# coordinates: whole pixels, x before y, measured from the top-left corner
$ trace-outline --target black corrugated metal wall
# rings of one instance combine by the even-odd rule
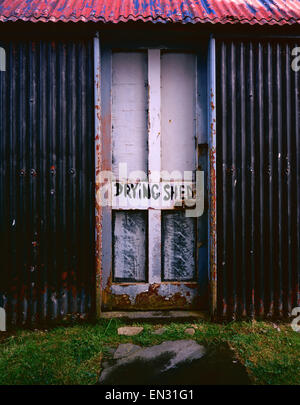
[[[60,318],[67,314],[89,315],[94,304],[94,198],[93,57],[92,41],[34,41],[3,43],[6,51],[6,72],[1,72],[0,89],[0,297],[0,306],[6,307],[9,324],[21,324]]]
[[[244,316],[287,317],[293,307],[299,305],[300,241],[300,72],[294,72],[291,67],[293,57],[291,53],[292,49],[300,43],[281,41],[230,41],[218,40],[216,56],[217,70],[217,211],[218,233],[218,311],[220,316],[231,318]]]

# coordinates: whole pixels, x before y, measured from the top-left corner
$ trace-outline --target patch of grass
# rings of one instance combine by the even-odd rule
[[[236,356],[246,367],[252,381],[256,384],[300,384],[300,334],[293,331],[289,325],[282,324],[277,327],[272,323],[262,322],[237,322],[226,324],[218,324],[202,321],[193,324],[187,323],[172,323],[165,325],[165,332],[161,335],[153,334],[154,330],[160,326],[147,323],[138,323],[134,325],[144,327],[143,333],[133,337],[119,336],[117,332],[118,327],[125,325],[119,320],[103,320],[94,325],[84,324],[66,327],[58,327],[48,331],[44,330],[27,331],[21,330],[12,335],[7,335],[0,342],[0,385],[9,384],[95,384],[99,376],[102,358],[109,356],[109,348],[115,347],[120,343],[125,343],[129,342],[143,346],[158,344],[166,340],[187,339],[194,339],[199,343],[208,346],[212,346],[225,344],[230,346]],[[184,332],[187,327],[194,327],[195,333],[192,337]]]

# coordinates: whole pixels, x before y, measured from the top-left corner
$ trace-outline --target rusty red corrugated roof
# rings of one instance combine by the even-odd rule
[[[280,25],[300,23],[300,0],[179,0],[0,0],[0,21],[15,21],[19,20],[36,22],[40,21],[44,22],[71,21],[76,22],[80,21],[109,22],[114,23],[140,20],[153,22],[206,23],[239,23]]]

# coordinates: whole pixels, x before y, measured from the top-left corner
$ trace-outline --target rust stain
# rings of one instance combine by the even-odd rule
[[[216,248],[217,244],[216,237],[217,228],[216,209],[216,170],[215,166],[216,162],[216,148],[211,148],[209,152],[210,166],[210,180],[211,184],[210,203],[210,235],[211,247],[210,251],[211,265],[213,266],[212,273],[212,280],[216,281]]]
[[[216,119],[212,115],[210,125],[210,136],[209,159],[209,169],[210,176],[209,180],[210,184],[209,191],[210,189],[209,197],[210,203],[209,228],[210,232],[209,236],[210,240],[210,250],[209,254],[210,260],[210,298],[211,314],[214,319],[217,307],[217,202],[216,165]],[[211,112],[215,110],[214,93],[211,88],[211,103],[210,101]]]
[[[98,175],[100,173],[102,164],[101,157],[101,109],[100,86],[100,66],[98,62],[96,66],[97,69],[94,74],[96,91],[95,116],[96,123],[95,128],[95,154],[96,152],[95,161],[95,211],[96,209],[95,218],[95,231],[96,235],[95,254],[96,280],[96,315],[98,319],[101,314],[101,300],[102,270],[101,272],[102,265],[101,261],[102,241],[101,229],[102,215],[102,210],[101,206],[97,202],[97,192],[99,188]]]
[[[200,301],[200,297],[196,296],[190,303],[187,299],[191,294],[187,292],[185,297],[182,293],[178,292],[170,296],[163,296],[159,294],[160,284],[151,284],[147,291],[137,294],[134,300],[130,299],[130,295],[125,293],[121,294],[112,294],[111,289],[112,280],[111,276],[102,295],[102,302],[104,307],[108,310],[116,309],[139,310],[151,310],[188,309],[197,309],[202,303]],[[191,284],[187,287],[194,288],[199,287],[195,284]]]
[[[142,309],[145,308],[170,308],[179,307],[181,308],[186,307],[187,303],[186,298],[179,293],[175,293],[175,294],[169,297],[162,297],[159,293],[160,284],[151,284],[147,292],[143,292],[137,295],[135,301],[135,306]]]
[[[103,306],[109,306],[110,296],[112,295],[111,293],[112,277],[111,274],[107,282],[105,289],[103,289],[102,294],[102,302]]]
[[[108,303],[109,307],[113,308],[119,308],[130,309],[131,307],[131,303],[130,298],[128,294],[121,294],[119,295],[111,295]]]

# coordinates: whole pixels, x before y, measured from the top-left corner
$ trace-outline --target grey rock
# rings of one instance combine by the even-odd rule
[[[110,367],[111,363],[108,361],[103,361],[101,365],[102,368],[106,368]]]
[[[120,344],[114,354],[113,359],[115,360],[130,356],[131,355],[135,354],[137,351],[141,350],[141,348],[140,346],[129,343],[125,344]]]
[[[167,341],[159,345],[145,348],[139,348],[134,345],[121,348],[120,351],[124,354],[128,353],[130,355],[113,360],[110,364],[106,364],[99,378],[98,384],[117,385],[209,385],[246,385],[251,384],[251,380],[244,365],[241,364],[235,357],[231,349],[226,345],[222,345],[206,349],[193,340],[189,340]]]
[[[185,331],[185,333],[191,335],[192,337],[195,333],[195,329],[193,328],[187,328]]]
[[[106,347],[105,350],[106,354],[107,354],[112,357],[114,354],[116,350],[116,348],[112,347]]]
[[[175,341],[166,341],[160,344],[150,347],[137,349],[135,345],[125,347],[121,347],[120,352],[121,356],[113,366],[106,368],[102,371],[99,381],[100,384],[119,384],[123,381],[127,381],[135,382],[138,384],[157,379],[159,381],[161,375],[168,375],[178,368],[181,364],[190,365],[195,361],[200,359],[206,354],[206,349],[193,340],[179,340]],[[128,350],[129,355],[125,357],[122,355]]]
[[[118,335],[132,336],[137,335],[142,332],[144,328],[143,327],[125,326],[126,327],[122,327],[118,328]]]
[[[157,329],[152,333],[156,335],[161,335],[167,331],[167,329],[168,328],[162,327],[158,329]]]

